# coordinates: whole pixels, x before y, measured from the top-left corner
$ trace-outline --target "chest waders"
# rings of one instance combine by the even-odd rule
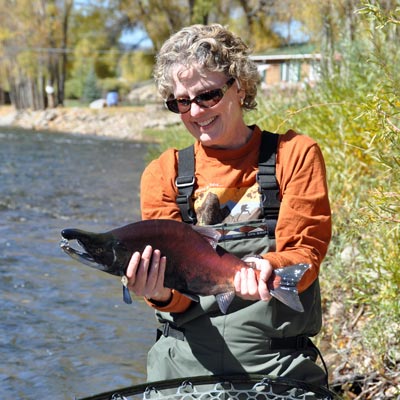
[[[274,298],[268,302],[258,301],[250,301],[235,297],[226,314],[221,314],[214,296],[201,296],[198,303],[194,302],[186,312],[177,314],[157,311],[156,315],[162,327],[158,332],[158,340],[149,352],[148,363],[148,380],[152,381],[204,375],[219,375],[252,373],[283,376],[318,385],[326,384],[327,374],[315,362],[319,352],[308,337],[318,334],[321,327],[321,312],[319,284],[317,279],[307,290],[300,294],[300,299],[305,309],[305,313],[296,312]],[[279,189],[275,173],[278,135],[263,131],[259,159],[257,179],[260,195],[260,219],[233,224],[219,224],[211,226],[223,233],[218,244],[241,258],[250,255],[260,254],[275,250],[275,230],[280,208]],[[194,225],[197,221],[194,209],[193,195],[195,183],[195,165],[194,148],[191,146],[179,151],[178,175],[176,183],[179,192],[177,198],[183,221]],[[244,226],[256,226],[255,234],[243,234],[232,238],[226,233]]]

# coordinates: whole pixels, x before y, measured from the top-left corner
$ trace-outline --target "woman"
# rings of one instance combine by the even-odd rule
[[[255,264],[260,273],[258,281],[253,269],[244,269],[235,275],[236,296],[226,315],[221,313],[213,296],[206,296],[195,302],[177,292],[163,286],[164,273],[168,260],[161,256],[159,251],[148,246],[142,254],[134,253],[127,272],[130,290],[145,297],[149,305],[156,309],[156,317],[164,325],[160,337],[148,354],[148,381],[203,375],[254,373],[283,376],[320,385],[326,382],[325,372],[315,363],[317,353],[308,338],[317,334],[321,326],[321,312],[318,273],[331,237],[331,218],[323,157],[317,144],[311,138],[289,131],[279,137],[273,164],[279,191],[279,218],[276,209],[275,222],[254,239],[250,236],[224,243],[227,249]],[[244,111],[254,109],[259,77],[256,66],[249,58],[249,50],[240,38],[218,24],[208,26],[196,25],[185,28],[172,36],[161,48],[156,63],[155,76],[159,91],[169,110],[180,114],[183,124],[195,139],[194,152],[195,165],[193,194],[186,196],[194,218],[188,221],[236,232],[252,226],[259,232],[267,219],[260,204],[258,174],[262,133],[258,126],[247,126],[243,118]],[[181,210],[177,202],[178,150],[169,149],[147,167],[143,174],[141,185],[142,219],[183,219]],[[297,263],[311,264],[298,286],[304,311],[300,313],[271,298],[266,282],[274,269]]]

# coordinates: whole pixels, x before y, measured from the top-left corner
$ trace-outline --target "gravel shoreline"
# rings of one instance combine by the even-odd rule
[[[160,129],[164,127],[178,124],[180,120],[178,115],[169,112],[160,105],[155,104],[141,107],[118,107],[97,109],[83,108],[58,108],[35,111],[29,110],[16,110],[11,106],[0,106],[0,127],[14,127],[38,131],[48,131],[107,137],[133,141],[138,141],[145,140],[144,134],[144,130],[150,128]]]

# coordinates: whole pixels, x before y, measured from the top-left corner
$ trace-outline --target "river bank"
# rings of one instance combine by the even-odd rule
[[[162,105],[156,104],[139,107],[115,107],[96,109],[76,107],[63,107],[36,111],[30,110],[17,110],[11,106],[0,106],[0,126],[11,127],[41,131],[48,131],[98,136],[135,141],[141,141],[146,139],[144,135],[145,129],[157,128],[161,128],[172,125],[178,124],[180,120],[178,115],[171,113],[164,109]]]

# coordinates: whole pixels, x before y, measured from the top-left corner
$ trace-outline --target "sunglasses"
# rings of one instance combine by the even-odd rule
[[[222,88],[212,90],[204,92],[196,96],[192,99],[186,98],[176,98],[168,100],[165,103],[169,110],[175,113],[182,114],[187,113],[190,109],[192,103],[196,103],[199,106],[203,108],[210,108],[214,106],[219,103],[224,96],[228,89],[232,86],[235,81],[235,78],[231,77],[225,84]]]

